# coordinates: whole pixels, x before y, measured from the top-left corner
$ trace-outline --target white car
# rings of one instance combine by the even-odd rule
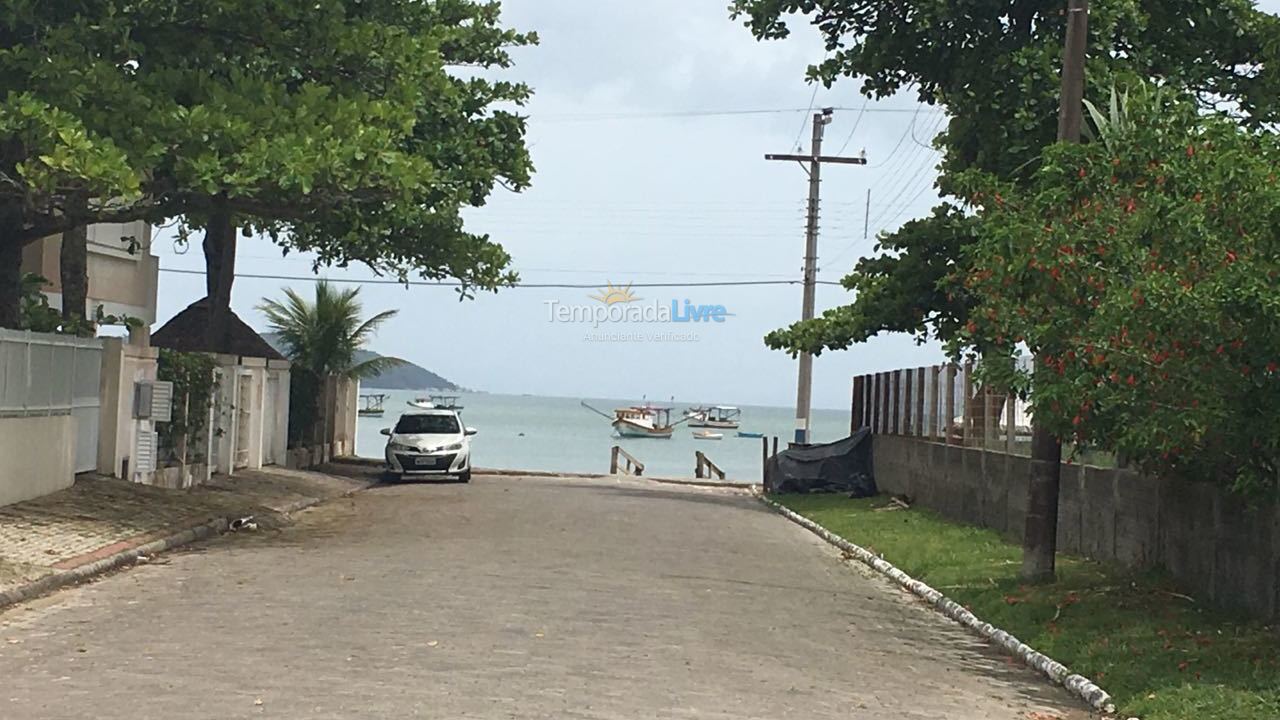
[[[476,430],[465,427],[456,411],[447,409],[416,409],[403,413],[394,428],[385,428],[380,432],[388,438],[385,453],[388,474],[393,477],[456,477],[462,482],[469,482],[471,477],[470,437],[478,434]]]

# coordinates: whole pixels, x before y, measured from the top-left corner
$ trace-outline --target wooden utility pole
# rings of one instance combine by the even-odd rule
[[[1033,422],[1032,449],[1027,512],[1024,531],[1022,579],[1029,582],[1044,582],[1054,580],[1062,449],[1061,441],[1037,422]],[[1085,66],[1088,26],[1088,0],[1069,0],[1063,63],[1058,138],[1059,142],[1078,143],[1081,132]]]
[[[766,154],[765,160],[795,161],[802,164],[809,176],[809,191],[806,230],[806,249],[804,261],[802,321],[814,318],[817,265],[817,247],[819,227],[821,168],[824,163],[866,165],[866,158],[851,158],[821,155],[825,127],[832,122],[834,111],[830,107],[814,114],[811,151],[810,155]],[[810,429],[812,374],[812,356],[808,353],[801,353],[799,359],[799,377],[797,393],[795,445],[809,445]]]

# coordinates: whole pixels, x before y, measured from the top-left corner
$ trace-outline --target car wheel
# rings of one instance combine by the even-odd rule
[[[464,483],[470,483],[471,479],[471,472],[470,468],[469,468],[459,475],[459,482]]]
[[[392,484],[401,482],[402,477],[401,475],[391,470],[388,469],[383,471],[382,476],[382,482]]]

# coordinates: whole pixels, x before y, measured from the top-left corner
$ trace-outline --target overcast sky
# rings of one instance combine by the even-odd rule
[[[802,24],[788,41],[759,43],[726,13],[727,0],[504,0],[506,23],[541,34],[541,45],[519,51],[511,75],[534,86],[529,141],[537,170],[531,191],[516,195],[500,190],[488,206],[469,214],[471,228],[489,233],[509,250],[524,282],[585,284],[799,279],[801,273],[806,175],[796,164],[764,161],[766,152],[792,152],[809,144],[808,107],[840,107],[827,131],[826,152],[867,153],[869,166],[832,166],[824,169],[820,280],[837,280],[874,247],[874,235],[927,212],[938,199],[932,188],[938,155],[928,146],[944,117],[904,96],[866,105],[852,79],[817,93],[804,80],[805,67],[823,55],[816,33]],[[578,397],[666,398],[734,404],[789,405],[795,401],[795,360],[763,347],[762,335],[797,318],[802,306],[799,286],[637,288],[644,303],[722,305],[732,314],[724,323],[600,327],[605,332],[696,333],[697,342],[604,342],[588,339],[589,325],[550,322],[548,302],[585,306],[595,290],[513,288],[460,303],[453,289],[367,286],[361,292],[367,312],[399,308],[371,349],[416,362],[462,385],[492,392]],[[891,336],[816,359],[814,406],[846,409],[853,374],[942,361],[938,348]],[[243,241],[237,268],[242,272],[310,276],[306,257],[284,257],[266,240]],[[310,283],[238,279],[232,306],[251,326],[264,327],[255,305],[288,284],[310,294]],[[200,278],[162,273],[158,308],[161,323],[204,294]],[[203,268],[197,244],[186,255],[177,255],[167,234],[154,243],[163,268]],[[839,286],[818,288],[818,312],[850,300]],[[781,109],[770,113],[693,116],[672,113]],[[370,276],[352,268],[324,273],[333,278]],[[1280,0],[1267,0],[1261,4],[1273,11]],[[872,239],[862,239],[868,220]]]

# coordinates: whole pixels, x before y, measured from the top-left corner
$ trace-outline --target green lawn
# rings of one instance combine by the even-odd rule
[[[778,496],[773,498],[844,537],[879,554],[909,574],[933,586],[984,619],[1096,682],[1113,695],[1121,717],[1137,716],[1149,720],[1277,720],[1280,716],[1280,636],[1274,628],[1210,608],[1179,594],[1167,579],[1155,573],[1136,575],[1082,559],[1058,556],[1059,579],[1054,584],[1030,587],[1018,583],[1021,549],[992,532],[949,522],[926,510],[874,511],[887,504],[887,499],[850,500],[840,496]]]

